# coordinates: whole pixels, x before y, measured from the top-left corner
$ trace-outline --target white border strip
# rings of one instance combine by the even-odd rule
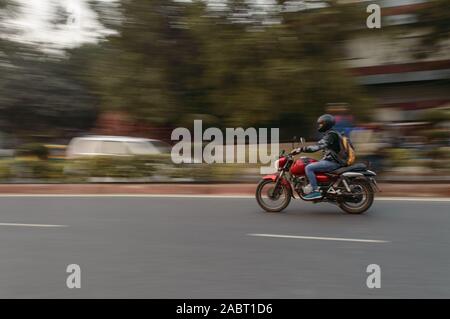
[[[381,201],[414,201],[433,202],[450,202],[450,198],[444,197],[378,197],[374,200]]]
[[[11,226],[28,227],[48,227],[46,228],[53,227],[69,227],[66,225],[60,225],[42,224],[32,224],[14,223],[0,223],[0,226]]]
[[[390,241],[380,240],[364,239],[342,238],[326,237],[304,236],[283,235],[273,234],[260,234],[255,233],[251,234],[247,234],[248,236],[261,237],[283,238],[300,239],[318,240],[335,241],[357,242],[372,243],[387,243]]]

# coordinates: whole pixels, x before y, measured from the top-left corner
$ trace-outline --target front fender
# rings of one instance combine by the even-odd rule
[[[276,181],[276,180],[278,176],[277,174],[269,174],[271,175],[267,175],[263,176],[263,180],[269,180]]]

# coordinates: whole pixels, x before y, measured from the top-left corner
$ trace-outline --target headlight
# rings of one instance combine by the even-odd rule
[[[279,168],[279,160],[277,160],[274,162],[274,166],[277,171]]]

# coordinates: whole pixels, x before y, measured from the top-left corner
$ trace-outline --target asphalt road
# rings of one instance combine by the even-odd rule
[[[358,216],[346,215],[333,205],[326,204],[315,205],[294,200],[284,213],[272,214],[262,212],[252,198],[178,198],[82,197],[0,197],[0,298],[349,298],[410,298],[414,297],[435,298],[450,298],[450,202],[416,201],[377,201],[368,213]],[[81,289],[69,289],[66,285],[66,266],[77,263],[81,268]],[[366,285],[366,266],[377,263],[381,268],[381,288],[369,289]],[[309,237],[261,237],[248,234],[261,234]],[[343,241],[339,239],[374,240],[369,242],[359,241]]]

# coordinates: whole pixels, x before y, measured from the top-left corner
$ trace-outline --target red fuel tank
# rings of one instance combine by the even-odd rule
[[[304,176],[305,174],[305,169],[306,165],[311,164],[309,163],[317,162],[317,160],[310,158],[303,158],[296,160],[294,164],[291,167],[290,172],[292,175],[299,176]],[[316,177],[318,182],[321,183],[325,183],[329,182],[330,178],[326,175],[322,173],[316,173]]]
[[[301,176],[305,175],[305,168],[307,164],[311,163],[316,162],[316,160],[311,158],[305,158],[305,157],[295,161],[293,165],[291,167],[290,172],[292,175]]]

